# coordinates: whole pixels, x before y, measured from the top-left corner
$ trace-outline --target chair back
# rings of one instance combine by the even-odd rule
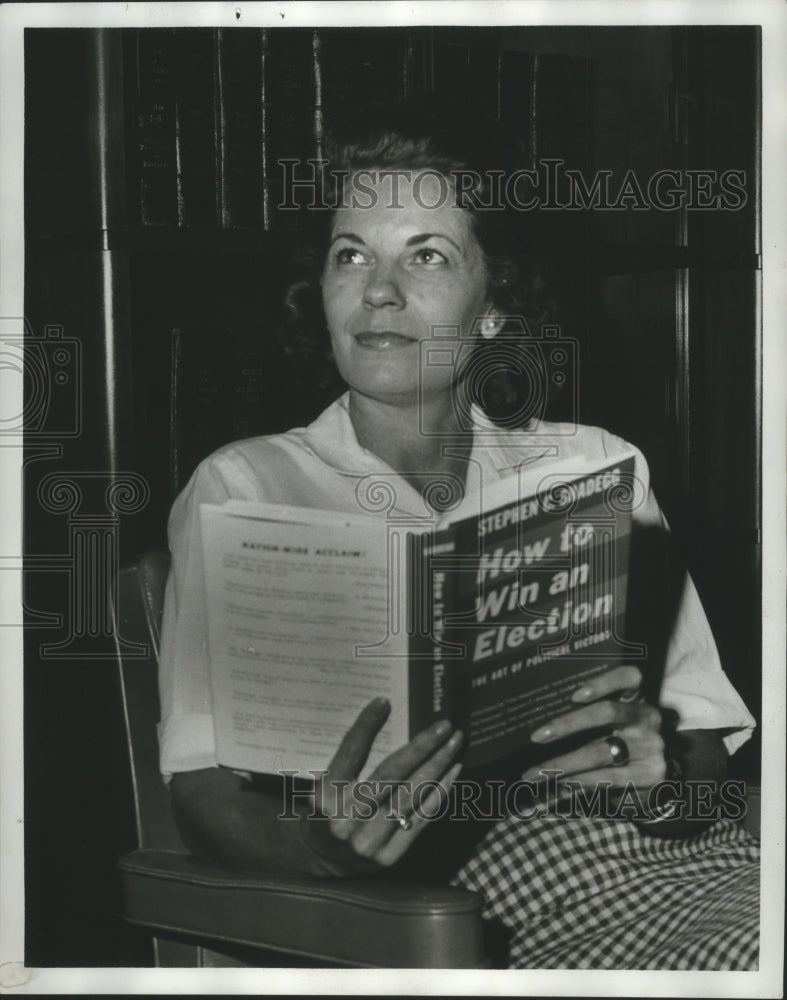
[[[186,851],[173,819],[169,792],[160,774],[157,724],[161,718],[158,683],[158,660],[165,587],[171,559],[166,551],[155,550],[144,554],[120,572],[117,592],[115,634],[121,638],[117,645],[121,687],[133,788],[134,804],[139,847]],[[140,645],[148,651],[140,655]]]

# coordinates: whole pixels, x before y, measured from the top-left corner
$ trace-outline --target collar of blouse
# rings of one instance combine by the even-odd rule
[[[424,516],[424,496],[377,456],[359,444],[349,414],[347,392],[305,429],[304,442],[322,461],[342,474],[365,481],[365,491],[371,497],[376,487],[382,502],[385,495],[384,483],[388,483],[396,497],[396,507],[410,514]],[[488,419],[478,407],[472,406],[473,446],[469,460],[465,488],[447,481],[442,488],[450,494],[457,488],[459,496],[464,492],[465,498],[452,513],[459,514],[468,505],[468,515],[474,500],[484,486],[515,474],[523,466],[558,458],[560,451],[557,442],[550,440],[549,426],[541,424],[530,428],[512,431],[501,428]],[[440,484],[435,484],[435,489],[440,491]],[[435,498],[440,502],[439,491]]]

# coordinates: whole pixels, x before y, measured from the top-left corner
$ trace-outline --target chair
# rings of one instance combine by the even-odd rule
[[[160,624],[169,558],[166,552],[147,553],[120,573],[116,605],[119,668],[130,760],[139,848],[119,860],[125,895],[125,918],[152,931],[157,966],[296,965],[294,958],[282,959],[282,954],[332,966],[470,968],[484,966],[480,898],[465,890],[370,879],[326,880],[277,876],[258,876],[219,869],[189,856],[172,817],[168,791],[159,773],[156,727],[159,717],[157,666]],[[132,642],[147,646],[147,655],[133,655]]]

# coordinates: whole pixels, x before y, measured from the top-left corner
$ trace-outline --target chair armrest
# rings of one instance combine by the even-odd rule
[[[154,850],[138,850],[125,855],[120,862],[125,895],[125,917],[133,923],[205,939],[282,951],[351,966],[465,968],[481,967],[484,962],[479,897],[464,889],[369,879],[315,879],[252,875],[216,868],[185,854]]]

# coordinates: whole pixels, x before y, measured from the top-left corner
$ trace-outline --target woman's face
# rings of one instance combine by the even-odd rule
[[[434,399],[436,394],[449,392],[457,375],[455,364],[445,364],[452,351],[456,363],[460,336],[466,342],[462,349],[469,355],[469,337],[486,310],[486,266],[466,212],[454,206],[443,180],[428,172],[408,178],[404,175],[386,177],[369,184],[364,174],[364,192],[357,192],[358,206],[340,208],[334,216],[329,248],[321,279],[324,307],[335,359],[343,379],[358,393],[389,402]],[[441,352],[426,364],[426,341],[432,341]]]

